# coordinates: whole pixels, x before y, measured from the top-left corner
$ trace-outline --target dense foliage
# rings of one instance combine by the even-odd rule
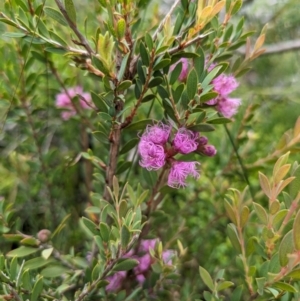
[[[263,49],[263,42],[274,43],[288,31],[291,39],[297,36],[296,19],[290,0],[286,5],[278,4],[269,11],[270,30],[267,36],[260,5],[234,0],[175,0],[164,13],[160,2],[143,0],[83,1],[8,0],[0,4],[1,62],[1,99],[0,172],[1,176],[0,225],[0,296],[1,300],[226,300],[298,300],[300,234],[300,166],[295,162],[300,140],[300,120],[294,93],[298,87],[293,83],[296,70],[289,68],[295,60],[293,53],[284,53],[279,61],[269,48]],[[282,15],[280,30],[276,31],[272,22],[279,10]],[[278,67],[286,74],[278,77]]]

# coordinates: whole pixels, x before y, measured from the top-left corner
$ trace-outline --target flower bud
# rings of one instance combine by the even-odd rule
[[[203,148],[203,154],[207,155],[205,156],[211,156],[209,157],[215,156],[217,152],[216,148],[212,145],[205,145]]]
[[[50,240],[51,234],[51,232],[47,229],[44,229],[40,230],[37,234],[37,236],[38,240],[42,242],[43,243],[45,243]]]
[[[202,136],[198,138],[198,144],[201,145],[206,145],[208,142],[208,138],[206,136]]]

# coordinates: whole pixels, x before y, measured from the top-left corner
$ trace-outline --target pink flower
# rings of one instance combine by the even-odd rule
[[[147,135],[146,137],[142,137],[139,143],[138,148],[139,152],[141,156],[140,165],[145,168],[149,170],[156,170],[162,167],[165,163],[166,155],[163,147],[148,140]]]
[[[220,112],[224,117],[229,118],[230,118],[237,113],[238,108],[241,104],[241,100],[237,98],[221,97],[219,100],[216,108],[218,112]]]
[[[150,249],[153,249],[154,251],[157,241],[158,243],[158,239],[145,239],[147,240],[142,240],[139,246],[138,252],[149,252]]]
[[[168,186],[175,188],[179,188],[187,186],[186,181],[187,177],[190,176],[194,177],[195,179],[199,178],[200,175],[197,169],[197,165],[201,164],[195,161],[191,162],[174,161],[170,170],[170,172],[168,178]]]
[[[192,152],[197,149],[198,143],[196,142],[198,137],[198,134],[186,129],[187,128],[180,128],[176,134],[173,141],[173,145],[176,150],[182,154],[187,154]]]
[[[126,277],[127,272],[125,271],[120,271],[118,272],[117,272],[113,275],[106,278],[109,282],[109,283],[106,287],[106,291],[112,291],[110,292],[116,291],[120,289],[122,285],[122,283]]]
[[[213,79],[212,83],[214,86],[214,90],[220,95],[224,96],[229,94],[235,90],[238,86],[239,85],[234,76],[232,75],[220,74],[222,75],[220,75],[214,79]]]
[[[168,140],[171,130],[171,126],[161,123],[159,123],[159,124],[151,126],[152,125],[148,125],[145,131],[142,136],[142,138],[146,136],[147,140],[152,142],[156,144],[164,145]]]
[[[188,59],[186,58],[181,58],[177,63],[173,64],[170,68],[170,72],[171,72],[175,69],[176,65],[180,64],[181,62],[182,66],[181,72],[178,78],[179,81],[184,81],[187,77],[189,69]]]
[[[62,112],[61,115],[62,119],[67,120],[71,117],[75,115],[76,115],[76,110],[72,100],[74,98],[79,95],[79,101],[78,101],[80,108],[84,109],[88,109],[91,108],[91,95],[88,93],[83,92],[83,91],[82,87],[78,86],[74,87],[67,90],[67,94],[65,91],[59,94],[57,94],[56,99],[56,107],[66,109],[66,111]]]

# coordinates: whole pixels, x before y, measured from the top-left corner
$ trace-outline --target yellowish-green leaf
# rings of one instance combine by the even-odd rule
[[[278,255],[279,253],[279,261],[281,266],[286,266],[288,263],[288,255],[292,253],[293,253],[294,249],[295,249],[294,245],[293,234],[293,230],[290,230],[284,237],[281,242],[279,248]]]
[[[226,200],[224,200],[225,209],[228,216],[232,222],[236,225],[237,225],[237,221],[235,213],[233,208],[230,203]]]
[[[43,287],[43,277],[40,277],[35,283],[35,284],[32,291],[31,298],[31,299],[29,300],[34,301],[38,300],[39,295],[42,293]]]
[[[295,218],[293,226],[293,235],[294,245],[297,251],[299,251],[300,249],[300,210],[299,210]]]
[[[270,198],[271,196],[271,191],[270,184],[268,179],[263,173],[259,172],[259,177],[260,185],[265,194]]]
[[[286,175],[289,171],[291,166],[291,164],[285,164],[279,168],[275,175],[274,180],[274,181],[276,184],[280,182]]]
[[[247,222],[249,217],[250,211],[249,207],[245,206],[242,209],[240,216],[240,226],[243,227],[244,227]]]
[[[268,223],[268,216],[266,211],[260,204],[253,202],[254,209],[259,219],[263,224],[267,225]]]
[[[300,134],[300,117],[298,117],[298,118],[295,125],[294,130],[294,134],[293,132],[294,138],[295,138],[299,136]]]
[[[291,292],[293,293],[297,293],[297,291],[295,287],[287,283],[283,282],[277,282],[273,284],[273,288],[274,287],[283,291]]]
[[[8,252],[6,256],[9,257],[24,257],[34,253],[40,250],[37,248],[35,248],[22,246],[20,247],[9,252]]]
[[[200,266],[199,267],[199,272],[202,279],[206,286],[212,291],[214,291],[214,284],[212,279],[210,275],[207,270]]]
[[[53,251],[53,247],[46,249],[43,250],[41,256],[42,254],[42,257],[46,260],[50,257]]]

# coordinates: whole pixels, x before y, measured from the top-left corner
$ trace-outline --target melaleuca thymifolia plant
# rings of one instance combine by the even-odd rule
[[[242,100],[229,96],[238,86],[237,78],[247,72],[249,62],[261,54],[265,35],[263,30],[251,51],[250,40],[251,32],[243,32],[244,20],[235,16],[242,5],[242,1],[175,1],[165,16],[160,19],[153,18],[149,10],[150,2],[138,1],[95,1],[96,13],[90,12],[88,20],[79,20],[78,2],[70,0],[55,0],[55,5],[43,1],[19,1],[5,2],[0,21],[8,26],[4,38],[19,38],[19,54],[23,61],[20,78],[10,99],[12,105],[23,109],[31,129],[50,211],[50,230],[42,229],[35,235],[9,233],[12,224],[10,206],[3,202],[3,229],[6,239],[19,242],[22,246],[11,251],[0,259],[3,298],[13,298],[17,300],[100,300],[121,300],[172,299],[180,292],[175,279],[179,271],[176,267],[177,258],[175,250],[164,249],[153,227],[153,216],[170,189],[182,189],[188,185],[189,175],[201,185],[200,163],[218,152],[203,133],[214,131],[216,126],[233,121]],[[86,190],[91,204],[79,224],[84,234],[84,252],[78,254],[73,247],[67,255],[63,255],[56,246],[56,240],[68,221],[67,215],[57,227],[57,220],[61,218],[49,175],[50,163],[45,158],[33,119],[35,96],[32,91],[38,90],[38,83],[30,72],[30,66],[36,61],[42,63],[61,91],[56,96],[56,107],[63,122],[73,121],[79,123],[84,142],[91,133],[95,146],[91,150],[86,143],[82,155],[86,163],[91,161],[95,180],[91,183],[87,172]],[[70,69],[82,72],[95,88],[89,92],[77,83],[70,87],[65,80],[61,61],[70,62]],[[234,54],[236,50],[246,44],[246,57]],[[232,283],[223,282],[216,290],[226,289]],[[186,252],[179,240],[178,247],[180,255]],[[205,300],[213,300],[217,295],[209,297],[206,293]],[[235,26],[231,23],[232,17],[236,18]],[[201,268],[203,278],[208,273]],[[81,6],[89,12],[89,5]],[[141,186],[134,178],[138,175]]]

